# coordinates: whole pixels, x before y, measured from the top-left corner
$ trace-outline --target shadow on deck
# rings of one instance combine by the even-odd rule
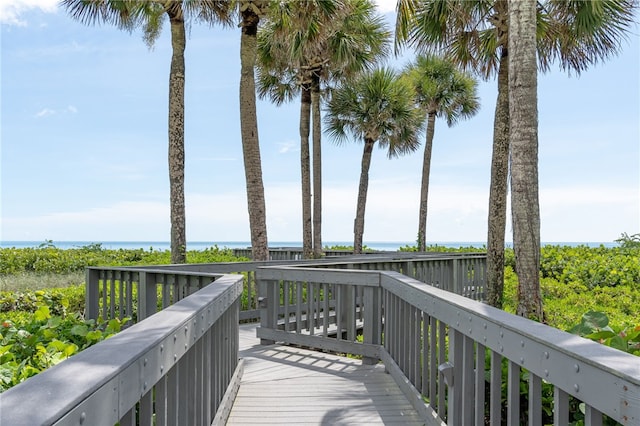
[[[385,373],[384,365],[363,365],[360,360],[326,353],[279,345],[261,345],[256,337],[256,325],[242,325],[240,329],[240,355],[244,360],[244,372],[239,391],[227,422],[228,425],[283,424],[348,425],[363,424],[369,425],[380,424],[420,425],[424,423],[389,374]]]

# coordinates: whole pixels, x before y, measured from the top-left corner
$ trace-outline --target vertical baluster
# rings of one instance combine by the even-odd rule
[[[421,358],[422,362],[421,369],[421,385],[419,389],[421,393],[424,397],[430,398],[429,391],[429,379],[430,366],[429,343],[431,337],[429,328],[430,322],[430,316],[425,312],[421,312],[422,320],[421,322],[422,326],[422,339]]]
[[[118,280],[117,284],[118,292],[118,305],[117,309],[118,313],[117,318],[122,319],[124,315],[124,305],[125,299],[124,301],[125,291],[125,283],[124,274],[122,271],[118,271]]]
[[[194,390],[195,411],[194,424],[204,426],[205,422],[204,415],[204,410],[205,404],[203,400],[204,393],[203,382],[203,356],[202,339],[198,339],[190,351],[194,353],[194,366],[193,370]],[[194,330],[194,336],[197,331],[198,330]]]
[[[285,282],[283,286],[284,310],[284,331],[289,332],[290,330],[290,290],[291,282]]]
[[[472,425],[474,421],[475,409],[475,387],[474,354],[474,343],[473,339],[463,335],[463,346],[462,350],[463,354],[462,359],[463,364],[462,373],[462,387],[461,391],[462,413],[462,425]]]
[[[438,355],[437,334],[438,322],[436,318],[430,315],[429,322],[430,333],[429,336],[429,379],[428,383],[429,387],[429,402],[436,411],[438,406],[437,391],[437,384],[439,379],[438,370],[438,361],[437,357]]]
[[[528,406],[528,422],[529,426],[536,426],[542,424],[542,401],[541,403],[542,382],[541,378],[529,372],[529,386],[528,395],[529,399]]]
[[[152,388],[142,396],[139,405],[139,420],[138,425],[143,426],[153,426],[153,388]]]
[[[553,407],[554,415],[554,425],[564,425],[568,424],[569,420],[569,395],[558,387],[554,387],[554,403]]]
[[[167,375],[163,375],[155,386],[155,418],[156,426],[167,426]]]
[[[330,312],[330,301],[329,288],[329,284],[324,283],[323,286],[323,334],[322,332],[323,337],[327,337],[328,331]]]
[[[486,353],[485,346],[479,343],[476,343],[475,368],[475,426],[484,426],[485,408],[485,359]]]
[[[585,426],[602,426],[603,422],[602,413],[597,410],[589,405],[585,405]]]
[[[161,283],[162,295],[162,307],[163,309],[170,306],[172,303],[172,291],[171,286],[170,286],[165,283]]]
[[[446,325],[443,321],[438,321],[438,365],[442,363],[446,362]],[[444,378],[442,374],[438,374],[438,386],[437,390],[438,394],[438,402],[437,407],[439,416],[444,419],[447,412],[445,403],[446,393],[446,388],[444,382]]]
[[[167,383],[166,381],[167,389],[167,401],[166,405],[167,417],[167,426],[176,426],[181,425],[177,418],[178,408],[178,371],[177,366],[175,363],[170,370],[167,375]]]
[[[490,422],[491,426],[501,426],[501,405],[502,365],[502,356],[494,351],[491,351],[490,369]]]
[[[507,394],[508,392],[507,401],[508,406],[507,409],[507,422],[508,426],[519,426],[520,408],[520,390],[519,386],[520,378],[520,369],[519,365],[511,361],[508,361],[508,379]]]
[[[120,420],[119,422],[120,426],[136,426],[136,417],[135,415],[136,409],[134,404],[134,407],[127,411],[124,415]]]
[[[115,312],[116,290],[116,285],[115,272],[110,270],[109,277],[109,284],[110,288],[109,297],[109,315],[104,319],[111,319],[115,318]]]
[[[296,332],[301,333],[303,328],[302,317],[302,306],[303,300],[302,295],[303,287],[303,283],[298,281],[296,284]]]
[[[132,319],[133,315],[133,274],[127,272],[126,301],[126,316]]]
[[[208,329],[202,337],[203,363],[203,368],[202,372],[203,382],[203,391],[202,398],[204,405],[204,420],[207,425],[210,425],[215,415],[212,410],[211,401],[211,387],[212,383],[211,378],[211,365],[213,361],[212,353],[210,349],[211,345],[211,335],[210,320],[207,315],[206,321],[204,325]]]
[[[411,314],[412,320],[415,324],[414,329],[414,335],[412,338],[413,343],[411,352],[412,362],[412,383],[417,389],[421,389],[421,379],[422,377],[420,369],[421,351],[421,341],[422,337],[421,322],[422,324],[421,312],[417,308],[413,308]]]

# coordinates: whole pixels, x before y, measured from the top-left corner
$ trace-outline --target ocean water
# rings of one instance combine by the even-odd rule
[[[78,248],[94,244],[100,244],[103,249],[139,249],[159,251],[170,250],[170,243],[166,241],[52,241],[51,244],[60,249]],[[225,241],[211,242],[203,241],[201,242],[187,242],[187,250],[202,250],[216,246],[220,248],[247,248],[252,245],[247,241]],[[405,246],[415,246],[416,242],[410,241],[386,242],[374,242],[364,242],[365,247],[375,250],[388,251],[396,251]],[[33,248],[48,244],[48,241],[0,241],[0,248]],[[594,248],[602,245],[606,247],[614,247],[618,244],[614,242],[551,242],[547,243],[543,242],[543,246],[547,244],[565,246],[571,246],[586,245]],[[463,247],[473,247],[482,248],[487,244],[483,242],[430,242],[427,244],[454,248]],[[271,248],[294,247],[301,247],[302,243],[298,241],[276,241],[268,243]],[[350,246],[354,243],[347,241],[324,241],[323,246]],[[512,247],[512,243],[507,243],[506,247]]]

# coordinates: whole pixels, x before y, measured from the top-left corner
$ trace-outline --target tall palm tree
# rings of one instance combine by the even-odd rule
[[[200,1],[177,0],[155,1],[132,0],[128,1],[108,0],[62,0],[61,5],[66,8],[73,18],[90,25],[100,22],[109,23],[130,31],[139,27],[143,28],[145,41],[151,47],[160,35],[164,15],[169,19],[171,31],[172,55],[169,78],[168,147],[168,157],[170,192],[171,252],[171,263],[186,263],[186,220],[184,194],[184,97],[185,72],[184,53],[186,48],[185,19],[190,18],[211,23],[219,22],[225,24],[230,24],[225,1],[204,0]]]
[[[507,0],[397,0],[396,49],[405,44],[426,52],[434,51],[442,53],[464,68],[471,70],[486,79],[497,74],[498,92],[495,111],[488,222],[487,263],[488,302],[494,306],[502,306],[507,191],[509,158],[508,32],[509,28]],[[638,5],[638,0],[569,1],[560,0],[538,0],[537,5],[536,29],[538,65],[540,70],[547,71],[553,62],[559,62],[561,68],[574,71],[578,73],[618,52],[632,24]]]
[[[312,72],[317,55],[311,49],[318,49],[332,33],[331,24],[340,20],[338,2],[322,0],[301,2],[272,2],[271,18],[258,34],[258,93],[261,98],[267,97],[278,105],[291,100],[300,92],[301,98],[300,117],[299,122],[302,202],[303,246],[303,259],[313,258],[313,235],[311,201],[312,197],[311,186],[311,166],[309,142],[312,98],[311,94]]]
[[[436,117],[445,118],[450,127],[457,123],[458,119],[469,118],[476,114],[479,108],[479,99],[477,95],[477,82],[467,73],[459,71],[451,61],[432,55],[420,55],[404,69],[403,76],[415,90],[415,99],[417,104],[426,111],[427,120],[426,135],[422,173],[418,225],[418,251],[426,251],[426,232],[428,197],[431,159]]]
[[[511,195],[513,234],[516,268],[518,272],[518,299],[517,314],[526,317],[540,321],[544,319],[541,293],[539,284],[540,256],[540,218],[538,184],[538,121],[537,98],[536,33],[536,0],[509,0],[509,50],[511,54],[509,58],[509,104],[511,159]]]
[[[266,220],[266,211],[257,122],[255,76],[254,71],[256,62],[258,25],[262,16],[266,14],[269,4],[268,0],[239,0],[237,6],[240,17],[241,37],[240,51],[241,65],[241,72],[239,92],[241,132],[245,174],[253,260],[258,261],[269,260]]]
[[[313,0],[315,1],[274,3],[276,9],[267,25],[259,32],[259,94],[277,103],[289,100],[301,92],[301,111],[300,120],[303,232],[303,253],[305,257],[319,257],[322,253],[321,230],[321,124],[320,113],[321,93],[326,85],[371,67],[379,57],[385,56],[389,49],[389,33],[380,16],[376,15],[373,2],[359,0]],[[310,123],[313,123],[313,197],[311,189],[311,176],[309,140]],[[310,206],[313,198],[313,214]]]
[[[362,253],[366,199],[368,188],[368,177],[373,149],[376,143],[382,148],[387,148],[389,158],[415,151],[419,146],[418,136],[424,117],[422,111],[415,107],[412,88],[392,70],[388,68],[380,68],[362,75],[352,81],[348,81],[332,91],[327,108],[326,120],[328,133],[339,143],[344,142],[350,133],[354,139],[364,142],[354,230],[354,254]]]

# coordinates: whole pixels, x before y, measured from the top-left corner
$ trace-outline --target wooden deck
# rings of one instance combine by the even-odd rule
[[[363,365],[360,360],[286,346],[275,345],[261,346],[255,335],[255,325],[240,327],[240,355],[244,360],[244,374],[227,425],[287,424],[306,425],[373,425],[377,424],[394,425],[423,425],[424,423],[400,390],[390,375],[385,373],[383,364],[371,366]]]

